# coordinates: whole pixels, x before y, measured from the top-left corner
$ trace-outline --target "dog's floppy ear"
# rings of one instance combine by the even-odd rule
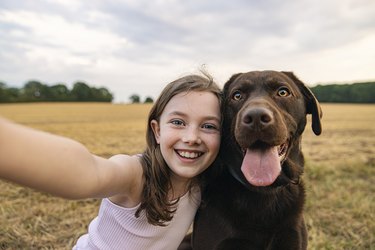
[[[223,90],[224,96],[225,98],[227,94],[228,96],[228,89],[232,82],[233,82],[241,75],[243,74],[241,73],[237,73],[233,75],[230,78],[225,84]]]
[[[302,93],[306,102],[306,110],[307,114],[311,114],[312,116],[312,128],[313,132],[317,135],[320,135],[322,131],[321,123],[322,113],[321,107],[318,101],[314,95],[309,88],[305,86],[305,84],[301,81],[291,72],[281,72],[287,75],[288,77],[294,81]]]

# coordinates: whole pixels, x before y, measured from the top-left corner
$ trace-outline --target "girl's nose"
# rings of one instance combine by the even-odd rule
[[[197,129],[193,128],[188,128],[183,136],[182,141],[185,143],[190,144],[188,145],[201,144],[202,142],[201,138],[200,140],[199,131]]]

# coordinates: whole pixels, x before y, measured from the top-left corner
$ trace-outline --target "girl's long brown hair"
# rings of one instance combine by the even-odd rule
[[[145,183],[142,193],[142,202],[135,215],[138,217],[141,211],[145,210],[146,216],[150,224],[161,226],[165,226],[167,222],[171,221],[176,210],[176,205],[179,200],[171,201],[168,198],[168,191],[172,188],[170,178],[170,170],[163,157],[159,146],[156,141],[150,124],[152,120],[157,120],[159,123],[161,115],[165,107],[172,97],[180,93],[192,91],[198,91],[211,92],[217,96],[220,104],[222,103],[221,90],[207,73],[203,72],[204,76],[194,75],[189,75],[178,79],[168,84],[164,89],[154,104],[149,114],[146,135],[147,147],[141,158],[141,163],[144,171]],[[194,185],[201,185],[201,176],[197,176],[192,182],[190,188]]]

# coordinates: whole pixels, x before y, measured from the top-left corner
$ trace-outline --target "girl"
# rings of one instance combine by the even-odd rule
[[[70,139],[38,131],[0,119],[0,177],[65,198],[74,199],[97,197],[103,198],[98,215],[89,225],[88,234],[81,236],[73,249],[145,249],[176,250],[188,230],[200,202],[200,187],[203,181],[202,173],[213,163],[218,153],[220,142],[221,114],[221,91],[209,76],[203,77],[195,75],[189,75],[176,80],[166,86],[150,111],[146,135],[147,147],[142,155],[116,155],[107,160],[92,154],[81,144]]]

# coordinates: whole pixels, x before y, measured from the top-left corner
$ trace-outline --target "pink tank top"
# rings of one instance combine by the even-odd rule
[[[138,218],[135,217],[135,213],[140,204],[133,208],[124,208],[113,203],[108,199],[103,199],[100,207],[98,216],[91,222],[88,229],[88,233],[80,237],[73,249],[79,250],[82,249],[98,249],[102,250],[109,249],[114,250],[118,249],[125,250],[176,250],[189,228],[194,218],[197,209],[200,203],[200,192],[197,188],[192,190],[190,194],[188,193],[181,197],[175,214],[172,220],[165,227],[150,225],[143,210]]]

